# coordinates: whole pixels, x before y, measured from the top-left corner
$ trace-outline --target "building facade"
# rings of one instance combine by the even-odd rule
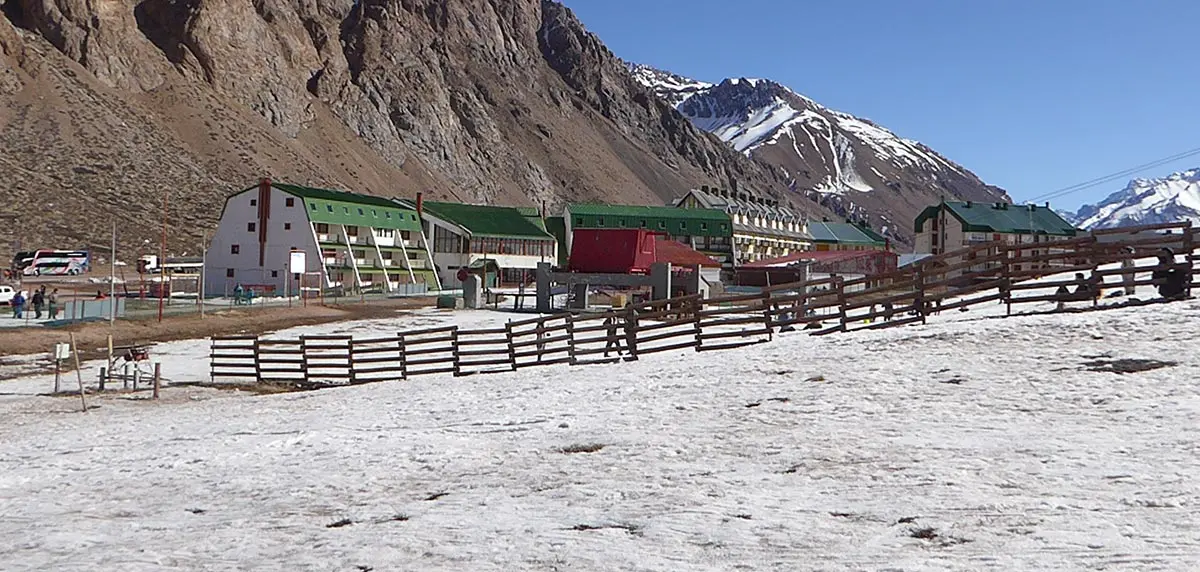
[[[661,234],[686,245],[721,263],[723,268],[731,271],[736,262],[733,245],[733,221],[724,211],[714,209],[594,204],[571,204],[564,209],[565,236],[570,240],[575,229],[642,229]]]
[[[531,281],[539,262],[554,262],[558,256],[556,240],[547,230],[537,209],[425,201],[419,194],[415,201],[403,200],[399,202],[416,210],[421,221],[421,232],[429,244],[434,267],[444,288],[460,288],[462,284],[460,270],[481,275],[488,287],[523,284]]]
[[[424,284],[431,289],[437,288],[430,255],[421,235],[416,211],[379,197],[279,183],[264,179],[260,184],[240,191],[227,199],[215,234],[208,248],[205,287],[208,296],[231,293],[238,287],[279,294],[304,288],[344,288],[349,290],[391,292],[411,283]],[[301,279],[288,273],[292,251],[305,252],[307,276]]]
[[[1001,203],[944,202],[924,209],[915,219],[914,228],[916,236],[913,253],[935,255],[989,242],[1002,242],[1008,244],[1046,245],[1045,250],[1031,250],[1025,254],[1033,256],[1055,252],[1053,243],[1075,237],[1078,230],[1050,208],[1048,204],[1044,206]]]
[[[677,207],[688,209],[715,209],[726,213],[731,219],[733,232],[732,239],[734,264],[741,265],[809,250],[812,245],[805,217],[796,211],[780,205],[779,201],[740,191],[732,191],[703,186],[699,189],[693,189],[673,204]]]

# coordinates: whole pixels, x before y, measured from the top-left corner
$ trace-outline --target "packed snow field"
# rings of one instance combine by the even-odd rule
[[[1200,407],[1196,325],[1200,303],[1190,302],[1085,313],[991,319],[997,309],[935,316],[924,326],[814,338],[799,332],[781,334],[771,343],[731,351],[648,356],[635,363],[581,367],[558,366],[468,378],[437,376],[344,389],[265,396],[196,388],[168,388],[162,401],[109,397],[91,399],[98,408],[79,414],[79,399],[35,396],[51,383],[44,375],[0,383],[0,564],[4,570],[999,570],[1063,569],[1193,570],[1200,559]],[[382,332],[452,320],[475,327],[506,320],[492,312],[429,313],[412,317],[298,329],[287,332]],[[169,379],[205,378],[205,342],[159,345]]]

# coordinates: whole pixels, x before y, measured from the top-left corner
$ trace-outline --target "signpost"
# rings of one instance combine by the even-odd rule
[[[66,343],[56,343],[53,352],[53,357],[55,364],[55,372],[54,393],[56,394],[60,392],[61,365],[62,361],[70,358],[71,353],[70,344]]]
[[[289,275],[286,282],[287,287],[289,287],[293,279],[299,280],[306,271],[306,252],[297,250],[291,250],[289,258]],[[290,293],[284,293],[288,297],[289,307],[292,305]],[[304,294],[301,281],[299,294],[303,298]]]

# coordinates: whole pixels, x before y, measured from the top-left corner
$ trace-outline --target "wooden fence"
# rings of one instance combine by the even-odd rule
[[[852,279],[838,277],[767,287],[759,293],[704,298],[694,295],[643,303],[608,312],[550,315],[509,322],[502,327],[469,330],[451,326],[401,332],[394,335],[361,340],[348,336],[304,336],[290,341],[246,336],[213,337],[211,343],[211,378],[312,388],[408,379],[413,376],[448,373],[458,376],[493,373],[554,364],[582,365],[636,360],[643,355],[679,350],[712,351],[768,342],[781,329],[804,328],[816,335],[925,323],[930,314],[985,304],[1004,304],[1009,315],[1015,305],[1043,302],[1096,305],[1102,288],[1156,286],[1164,281],[1152,277],[1153,272],[1172,269],[1186,273],[1186,283],[1193,284],[1195,230],[1188,223],[1100,231],[1065,241],[1016,244],[984,243],[924,259],[917,264],[888,274]],[[1127,263],[1154,255],[1165,246],[1186,257],[1186,263],[1100,269],[1103,264]],[[1082,284],[1078,279],[1043,281],[1044,276],[1074,272],[1085,273],[1083,293],[1072,292]]]

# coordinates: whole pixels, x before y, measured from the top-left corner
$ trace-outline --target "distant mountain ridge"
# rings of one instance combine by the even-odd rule
[[[717,83],[703,82],[643,65],[629,64],[633,77],[679,111],[697,127],[709,131],[741,153],[776,167],[792,181],[795,190],[847,217],[864,221],[903,243],[911,240],[913,218],[925,207],[944,199],[986,202],[1012,202],[1004,190],[984,183],[976,175],[917,141],[905,139],[868,120],[828,108],[776,82],[765,79],[730,78]]]
[[[1081,228],[1092,229],[1183,221],[1189,220],[1200,224],[1200,169],[1193,169],[1174,173],[1164,178],[1146,179],[1134,179],[1123,189],[1111,194],[1099,203],[1084,205],[1071,217],[1070,221]]]

